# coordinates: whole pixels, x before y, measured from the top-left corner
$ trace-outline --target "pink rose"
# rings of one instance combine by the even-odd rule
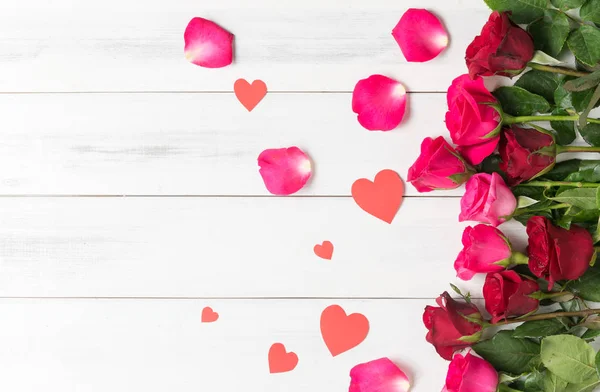
[[[471,164],[478,164],[494,152],[499,141],[499,135],[502,124],[502,117],[497,99],[485,88],[482,78],[471,79],[468,75],[462,75],[454,80],[447,93],[448,112],[446,114],[446,125],[450,133],[452,140],[458,147],[459,153]]]
[[[442,136],[434,139],[428,137],[423,140],[421,147],[421,154],[416,161],[410,168],[408,172],[408,179],[419,192],[427,192],[438,189],[453,189],[463,184],[473,174],[472,170],[458,154],[453,147],[446,142]]]
[[[466,356],[460,354],[456,354],[450,363],[446,379],[446,383],[442,392],[495,392],[497,388],[499,380],[498,374],[494,368],[485,360],[468,353]]]
[[[480,224],[474,227],[468,227],[464,230],[462,238],[463,249],[459,254],[455,262],[454,266],[460,279],[469,280],[477,273],[490,273],[503,271],[510,263],[512,253],[511,246],[508,240],[501,231],[491,226]]]
[[[459,216],[459,221],[466,221],[468,220],[486,223],[496,226],[506,221],[513,213],[517,206],[517,200],[500,175],[496,173],[490,174],[484,173],[480,173],[473,176],[466,184],[466,191],[461,200],[461,212]]]

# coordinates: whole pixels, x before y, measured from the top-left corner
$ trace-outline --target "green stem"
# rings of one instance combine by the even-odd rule
[[[579,188],[596,188],[600,186],[600,183],[589,183],[579,182],[557,181],[531,181],[531,182],[519,184],[518,186],[533,187],[545,187],[547,188],[555,186],[565,186]],[[562,206],[557,208],[564,208]]]
[[[558,67],[546,65],[539,64],[530,62],[528,66],[533,69],[542,71],[547,72],[560,74],[580,77],[588,75],[589,73],[562,67]]]
[[[512,116],[505,113],[503,119],[503,123],[506,125],[521,123],[533,122],[544,121],[577,121],[581,118],[577,115],[571,116],[549,115],[529,116]],[[591,123],[600,124],[600,119],[587,118],[587,122]]]
[[[568,152],[600,152],[600,147],[586,146],[562,146],[556,145],[557,150],[557,154]]]
[[[506,320],[494,324],[490,324],[490,326],[494,326],[507,325],[516,323],[520,323],[530,321],[535,321],[551,319],[561,317],[582,317],[591,315],[596,314],[600,314],[600,309],[588,309],[586,310],[570,312],[558,312],[552,313],[538,314],[526,317],[514,319]]]

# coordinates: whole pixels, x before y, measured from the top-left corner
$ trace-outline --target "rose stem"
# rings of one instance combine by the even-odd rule
[[[600,183],[587,183],[579,182],[557,181],[531,181],[531,182],[519,184],[518,186],[542,187],[562,186],[566,186],[578,188],[596,188],[600,186]]]
[[[600,152],[600,147],[586,146],[561,146],[557,145],[557,154],[568,152]]]
[[[504,114],[503,121],[504,124],[509,125],[519,123],[533,122],[540,121],[577,121],[580,119],[579,116],[567,116],[551,115],[529,116],[513,116]],[[600,119],[587,118],[587,122],[591,123],[600,124]]]
[[[586,316],[596,314],[600,314],[600,309],[586,309],[588,310],[569,312],[560,312],[540,314],[534,315],[527,317],[508,320],[493,324],[490,324],[490,326],[496,326],[505,325],[524,322],[551,319],[559,317],[573,317]]]
[[[590,73],[569,69],[569,68],[549,66],[530,62],[528,66],[533,69],[542,71],[547,72],[580,77],[588,75]]]

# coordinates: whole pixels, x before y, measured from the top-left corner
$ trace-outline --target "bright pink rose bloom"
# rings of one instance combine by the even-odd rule
[[[419,192],[427,192],[438,189],[451,189],[456,188],[464,183],[473,173],[472,169],[465,162],[455,150],[441,137],[434,139],[428,137],[423,140],[421,147],[421,154],[416,161],[410,168],[408,172],[408,179]]]
[[[410,383],[405,373],[387,357],[386,357],[358,365],[351,369],[350,375],[351,379],[351,383],[348,392],[408,392],[410,389]]]
[[[473,176],[466,184],[466,191],[461,200],[461,212],[459,216],[459,221],[476,221],[481,223],[485,223],[497,226],[506,221],[513,213],[517,206],[517,200],[510,189],[499,174],[495,173],[491,174],[484,173],[480,173]]]
[[[446,125],[450,133],[452,140],[458,147],[459,153],[471,164],[478,164],[494,152],[499,141],[499,135],[502,123],[502,116],[496,98],[486,89],[482,78],[472,79],[467,75],[462,75],[454,80],[448,90],[447,96],[448,110],[446,114]]]
[[[491,226],[480,224],[474,227],[468,227],[464,230],[462,238],[463,249],[459,254],[455,262],[454,266],[460,279],[469,280],[477,273],[487,273],[503,271],[510,263],[512,253],[511,246],[508,240],[501,231]]]
[[[457,353],[453,358],[449,366],[445,386],[442,392],[495,392],[497,388],[499,380],[498,374],[491,364],[484,360],[469,353],[466,356]]]

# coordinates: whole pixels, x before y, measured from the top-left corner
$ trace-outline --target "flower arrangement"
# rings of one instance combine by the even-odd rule
[[[600,335],[600,309],[594,308],[592,302],[600,302],[600,265],[596,264],[596,244],[600,242],[600,157],[590,154],[600,152],[600,119],[590,118],[590,112],[600,104],[600,0],[485,0],[493,12],[479,35],[466,50],[467,74],[457,77],[448,89],[446,123],[454,148],[444,137],[424,138],[420,155],[408,172],[408,180],[420,192],[456,188],[465,184],[459,220],[479,222],[465,229],[462,238],[463,248],[453,264],[460,279],[469,280],[477,274],[486,274],[482,290],[484,310],[467,294],[452,286],[458,297],[445,292],[437,299],[437,306],[426,306],[422,320],[428,331],[426,338],[440,356],[450,362],[444,392],[483,392],[506,391],[538,392],[553,391],[591,391],[600,385],[600,357],[590,343]],[[507,236],[496,226],[513,219],[525,225],[528,238],[526,254],[515,250]],[[494,75],[518,78],[514,84],[489,91],[482,78]],[[564,153],[580,152],[583,159],[563,159]],[[578,132],[588,145],[575,144]],[[570,59],[563,63],[554,57]]]

